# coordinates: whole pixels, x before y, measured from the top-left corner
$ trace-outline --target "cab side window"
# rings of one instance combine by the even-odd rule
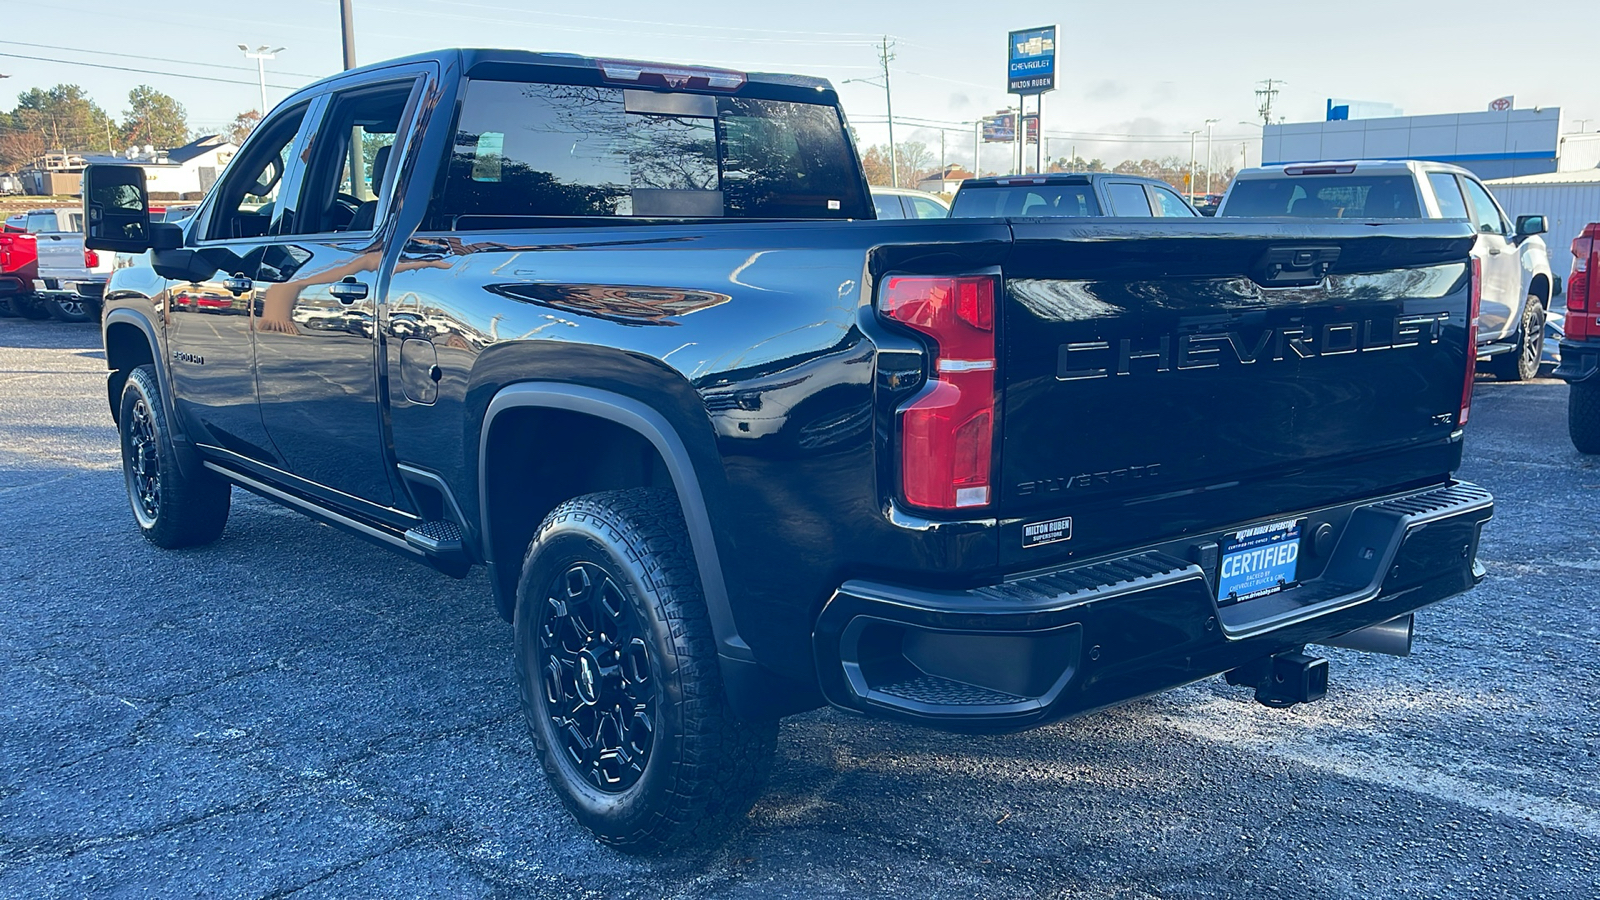
[[[1145,193],[1144,185],[1139,183],[1109,183],[1106,188],[1114,216],[1123,217],[1151,217],[1150,205]]]
[[[1460,179],[1471,203],[1473,213],[1471,217],[1480,233],[1508,234],[1510,229],[1487,190],[1475,180],[1468,178]]]
[[[371,232],[375,227],[381,201],[391,192],[385,189],[395,181],[391,161],[404,124],[415,79],[402,82],[353,90],[335,95],[308,151],[309,164],[293,222],[285,225],[285,233],[308,234]]]
[[[948,211],[945,207],[934,201],[923,197],[912,196],[908,198],[916,218],[922,219],[937,218],[944,218],[948,217]]]
[[[1441,218],[1451,219],[1460,218],[1470,218],[1457,178],[1449,172],[1434,172],[1427,175],[1438,204]]]
[[[872,194],[872,199],[877,219],[904,219],[906,216],[899,195]]]
[[[1195,212],[1173,191],[1151,185],[1147,185],[1154,210],[1154,215],[1158,217],[1172,217],[1191,218],[1196,216]]]
[[[210,240],[224,240],[265,236],[273,219],[289,164],[291,149],[309,108],[307,103],[277,115],[258,128],[241,152],[225,170],[205,237]]]

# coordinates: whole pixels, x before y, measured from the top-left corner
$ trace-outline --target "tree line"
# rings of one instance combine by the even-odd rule
[[[177,99],[148,85],[138,85],[127,94],[127,107],[118,118],[94,101],[81,86],[63,83],[47,88],[34,88],[19,94],[14,108],[0,112],[0,172],[22,169],[49,153],[121,152],[130,147],[149,145],[163,150],[180,146],[199,136],[190,129],[186,108]],[[236,142],[243,140],[260,116],[255,110],[240,113],[227,131]]]

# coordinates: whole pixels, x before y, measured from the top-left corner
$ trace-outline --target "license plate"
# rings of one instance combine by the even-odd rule
[[[1255,526],[1224,536],[1218,582],[1218,604],[1225,605],[1268,595],[1280,591],[1294,583],[1300,546],[1300,521],[1290,520]]]

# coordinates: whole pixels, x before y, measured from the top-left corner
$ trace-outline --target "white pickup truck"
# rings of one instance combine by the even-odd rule
[[[1546,320],[1554,284],[1546,245],[1540,236],[1548,230],[1543,215],[1518,216],[1514,226],[1476,175],[1463,168],[1443,163],[1417,160],[1379,161],[1357,160],[1287,164],[1241,170],[1232,182],[1215,216],[1368,219],[1468,219],[1479,233],[1471,254],[1483,274],[1477,341],[1480,363],[1499,380],[1520,381],[1534,378],[1540,369]]]
[[[24,228],[37,237],[39,275],[35,287],[37,304],[62,321],[79,322],[98,320],[103,291],[114,265],[114,254],[87,249],[84,244],[83,215],[81,209],[61,208],[31,210],[26,215]]]

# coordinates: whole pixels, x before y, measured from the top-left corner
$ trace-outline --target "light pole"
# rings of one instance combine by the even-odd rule
[[[265,60],[274,59],[277,53],[282,52],[285,48],[281,47],[269,50],[268,45],[262,45],[252,52],[244,43],[237,45],[247,58],[254,59],[258,62],[258,71],[260,90],[260,112],[264,119],[268,111],[267,105],[264,66]]]
[[[1264,152],[1264,127],[1262,123],[1253,121],[1239,120],[1239,124],[1246,125],[1262,129],[1262,148],[1263,154],[1261,158],[1263,163],[1265,159]],[[1248,168],[1248,154],[1246,149],[1244,156],[1244,164],[1241,168]]]
[[[1196,136],[1200,133],[1199,130],[1189,130],[1185,132],[1191,139],[1191,154],[1189,166],[1188,181],[1188,189],[1189,199],[1192,204],[1194,198],[1196,157],[1195,146]]]
[[[1207,177],[1204,194],[1209,195],[1212,189],[1212,168],[1213,164],[1212,145],[1212,133],[1214,125],[1220,120],[1213,118],[1204,119],[1204,124],[1207,136],[1207,146],[1206,169]]]

